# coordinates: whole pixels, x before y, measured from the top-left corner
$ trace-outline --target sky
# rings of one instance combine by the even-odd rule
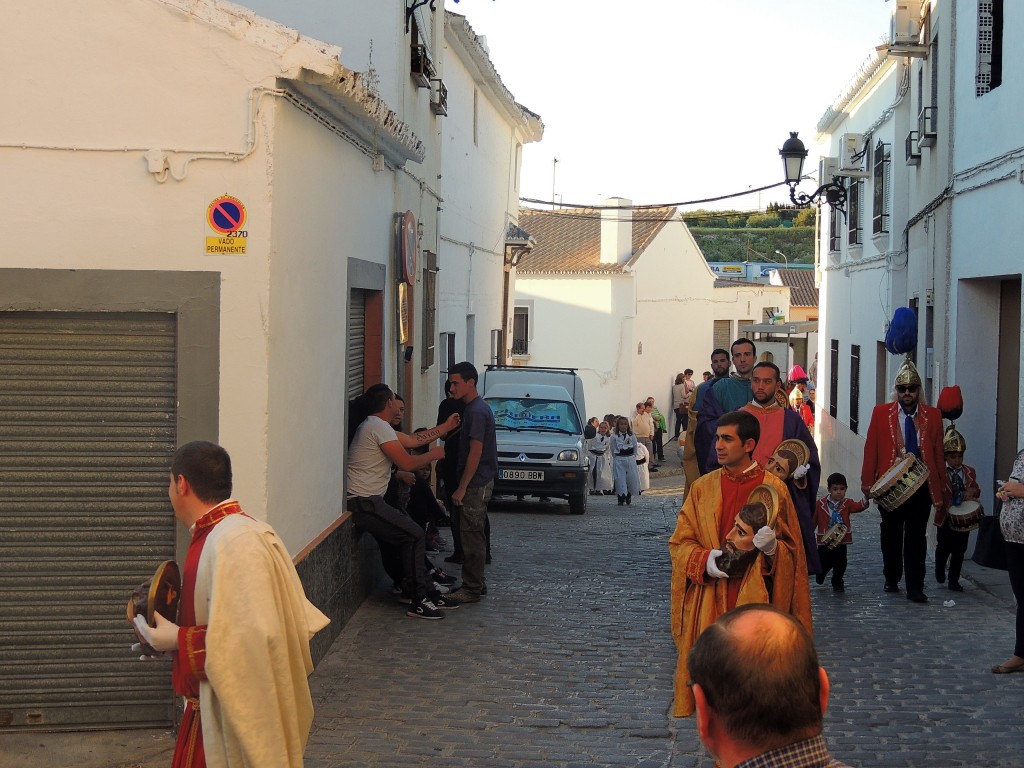
[[[678,203],[746,191],[783,181],[779,148],[794,130],[812,152],[804,171],[816,171],[814,139],[817,123],[887,33],[894,1],[876,0],[510,0],[447,0],[446,9],[465,16],[476,33],[485,37],[497,71],[518,102],[540,115],[546,128],[542,142],[525,145],[520,194],[524,197],[587,205],[622,196],[639,204]],[[724,201],[684,207],[757,209],[773,201],[788,201],[788,189],[780,188]],[[801,190],[814,191],[809,180]]]

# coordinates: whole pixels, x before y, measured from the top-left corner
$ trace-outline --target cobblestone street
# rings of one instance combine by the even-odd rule
[[[689,721],[669,717],[675,651],[668,629],[669,564],[666,545],[680,503],[678,477],[666,477],[629,508],[618,508],[613,497],[592,497],[585,516],[568,516],[565,502],[537,505],[495,504],[492,514],[494,563],[488,570],[489,595],[479,604],[459,607],[440,622],[411,621],[383,588],[363,605],[312,677],[317,714],[306,762],[313,768],[368,766],[477,766],[519,768],[550,766],[712,766]],[[951,594],[930,579],[930,602],[923,606],[882,592],[876,509],[854,518],[855,537],[844,595],[812,584],[818,649],[834,686],[825,731],[835,756],[855,766],[1024,766],[1024,675],[996,677],[988,669],[1013,648],[1012,597],[1007,589],[987,590],[975,577],[983,569],[965,564],[965,593],[955,595],[955,607],[942,606]]]
[[[679,507],[679,477],[661,475],[650,493],[620,509],[612,497],[590,497],[586,515],[569,516],[565,502],[520,505],[508,500],[492,505],[494,564],[488,568],[488,595],[481,603],[452,610],[442,622],[409,619],[384,584],[361,607],[310,679],[317,713],[305,763],[311,768],[463,768],[565,768],[578,766],[711,767],[713,763],[697,740],[693,722],[669,716],[675,653],[668,627],[669,566],[666,543]],[[1024,675],[992,676],[988,667],[1008,656],[1013,640],[1013,600],[1004,574],[965,564],[965,593],[951,594],[928,577],[929,602],[922,606],[882,591],[876,509],[856,516],[845,594],[812,584],[817,646],[833,685],[825,732],[834,756],[854,766],[1024,766]],[[173,750],[172,734],[160,731],[122,731],[93,734],[17,734],[0,738],[0,763],[6,768],[77,766],[84,768],[166,768]]]

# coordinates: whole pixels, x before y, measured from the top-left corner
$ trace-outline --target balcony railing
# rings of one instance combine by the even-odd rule
[[[426,46],[421,44],[411,46],[411,64],[410,71],[412,77],[419,87],[424,88],[430,88],[430,80],[434,74],[433,66],[428,56]]]
[[[918,141],[920,147],[932,147],[936,143],[937,135],[937,107],[932,106],[923,108],[919,116]]]
[[[521,338],[513,338],[511,350],[513,355],[528,355],[528,340]]]
[[[442,79],[430,79],[431,89],[431,99],[430,104],[432,112],[436,115],[443,116],[447,116],[447,106],[448,90]]]
[[[919,144],[919,135],[918,131],[910,131],[907,136],[905,142],[905,157],[907,165],[916,166],[921,163],[921,154]]]

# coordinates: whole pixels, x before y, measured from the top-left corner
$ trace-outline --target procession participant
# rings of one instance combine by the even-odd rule
[[[587,448],[591,457],[590,486],[592,495],[597,495],[609,492],[614,488],[611,453],[612,443],[609,433],[609,422],[601,421],[597,428],[597,435],[588,441]]]
[[[674,713],[679,718],[693,713],[693,697],[686,685],[686,657],[696,638],[721,615],[736,605],[755,602],[769,603],[796,616],[809,630],[812,625],[806,562],[796,515],[784,484],[753,461],[751,456],[759,436],[759,422],[749,413],[741,410],[721,415],[716,432],[716,448],[721,468],[699,478],[687,495],[668,545],[672,561],[671,628],[679,654],[675,682]],[[762,554],[742,577],[731,577],[717,566],[741,509],[762,485],[767,487],[760,495],[770,497],[769,519],[774,518],[774,529],[766,525],[751,533],[750,541]]]
[[[650,486],[650,456],[643,444],[637,443],[636,452],[634,457],[637,468],[638,482],[638,492],[641,496],[645,490],[649,490]]]
[[[689,430],[693,430],[693,439],[687,442],[693,446],[699,476],[705,474],[709,471],[706,465],[707,459],[713,453],[717,418],[701,418],[703,402],[711,388],[720,380],[729,376],[729,352],[724,349],[718,348],[712,352],[711,361],[713,375],[705,378],[704,382],[696,388],[694,403],[691,413]]]
[[[185,563],[176,624],[155,612],[156,627],[150,627],[142,614],[134,618],[139,638],[158,652],[173,654],[172,682],[175,692],[186,700],[172,762],[173,768],[203,768],[207,765],[248,765],[270,768],[301,766],[314,712],[307,679],[313,668],[308,641],[330,621],[307,600],[287,547],[268,524],[249,517],[232,497],[231,459],[221,446],[202,440],[181,445],[172,461],[168,494],[176,518],[192,532]]]
[[[846,477],[840,473],[833,473],[827,479],[828,495],[817,501],[815,512],[816,533],[819,544],[819,557],[823,568],[816,576],[817,583],[822,585],[830,570],[832,574],[831,583],[834,592],[845,592],[844,576],[848,565],[848,547],[852,542],[852,526],[850,515],[869,509],[870,503],[866,497],[858,502],[846,498],[847,486]],[[822,543],[823,538],[837,523],[845,527],[845,533],[838,544],[830,546]]]
[[[755,364],[751,373],[752,400],[742,407],[758,419],[761,429],[760,438],[752,456],[763,467],[767,467],[770,458],[783,441],[798,440],[807,448],[807,458],[791,469],[783,480],[789,487],[798,516],[809,572],[818,573],[821,569],[815,537],[813,516],[821,470],[818,451],[812,435],[798,413],[780,403],[782,389],[781,370],[773,363],[765,361]],[[806,469],[802,468],[804,464],[810,464]]]
[[[811,636],[795,619],[769,606],[752,604],[739,607],[725,614],[699,638],[689,656],[688,668],[697,707],[697,736],[721,768],[848,768],[831,758],[822,735],[822,718],[827,708],[830,687],[827,674],[819,664]]]
[[[613,462],[614,485],[619,506],[630,504],[633,492],[639,494],[639,478],[635,458],[638,441],[631,430],[629,420],[623,416],[619,416],[616,422],[616,427],[611,439]]]
[[[798,388],[794,388],[790,396],[790,401],[792,410],[799,415],[804,424],[811,430],[814,426],[814,415],[810,405],[809,394],[805,397],[804,393]]]
[[[935,556],[935,576],[938,583],[946,583],[946,566],[949,562],[948,587],[951,591],[964,591],[959,579],[971,531],[955,531],[951,526],[952,521],[947,513],[942,520],[937,513],[935,520],[937,526]],[[951,505],[956,506],[967,500],[977,500],[980,496],[980,490],[975,469],[963,463],[966,449],[966,439],[951,424],[944,433],[943,446],[947,473],[951,489]]]
[[[599,419],[596,417],[591,417],[584,427],[584,439],[589,440],[594,438],[597,434],[599,423]]]
[[[941,412],[921,402],[921,378],[914,364],[907,358],[898,371],[895,380],[896,397],[894,401],[876,406],[873,410],[866,438],[860,489],[868,499],[875,483],[906,455],[913,454],[922,462],[927,473],[927,481],[908,498],[891,511],[880,509],[881,546],[885,592],[897,593],[905,564],[907,598],[916,603],[927,602],[924,587],[927,525],[932,504],[937,508],[937,515],[943,516],[950,503],[951,495],[948,476],[944,468]]]
[[[745,338],[735,340],[730,347],[734,372],[731,376],[715,380],[703,396],[699,405],[698,422],[698,430],[708,437],[713,433],[718,417],[723,414],[740,408],[751,400],[752,394],[750,376],[756,360],[756,348],[753,342]],[[698,460],[704,462],[702,475],[716,468],[713,463],[714,449],[712,441],[708,440],[705,444],[697,442]]]

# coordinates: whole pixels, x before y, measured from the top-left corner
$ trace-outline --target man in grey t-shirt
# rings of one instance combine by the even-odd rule
[[[384,500],[393,464],[404,471],[412,471],[444,457],[444,447],[434,447],[424,454],[411,455],[402,444],[390,422],[400,408],[393,392],[386,385],[378,384],[369,388],[364,396],[371,414],[357,429],[349,447],[347,474],[348,507],[352,513],[354,524],[373,535],[378,541],[400,546],[406,580],[405,588],[412,601],[407,613],[411,617],[434,619],[443,618],[442,608],[457,607],[457,603],[447,603],[435,590],[425,567],[425,531],[407,514],[388,505]],[[423,433],[430,439],[436,438],[439,428]]]
[[[449,369],[449,378],[454,396],[466,403],[462,416],[458,463],[459,484],[451,496],[453,504],[460,506],[460,528],[464,560],[462,570],[463,587],[445,597],[460,603],[478,602],[487,588],[484,573],[487,547],[485,530],[487,507],[497,474],[496,430],[493,412],[477,391],[478,372],[470,362],[461,362]]]

